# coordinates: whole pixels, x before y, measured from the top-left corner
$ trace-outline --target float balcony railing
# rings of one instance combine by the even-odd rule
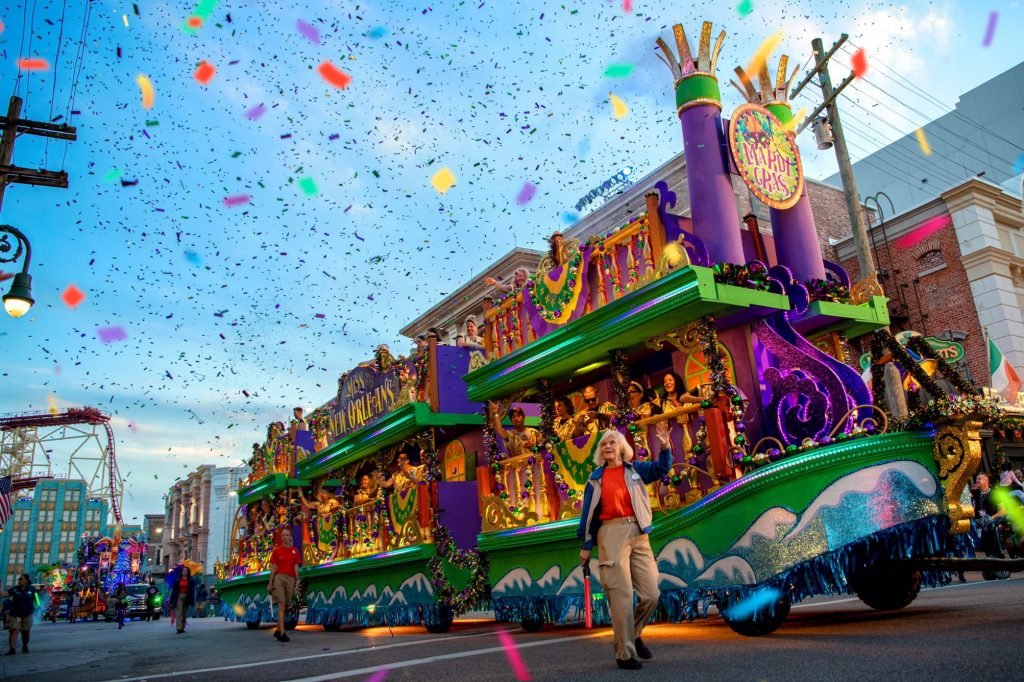
[[[593,237],[587,243],[590,247],[586,253],[576,250],[562,268],[570,271],[562,274],[557,281],[548,280],[547,273],[536,276],[532,291],[515,290],[495,305],[489,301],[484,302],[486,324],[484,332],[485,348],[489,360],[500,358],[518,350],[550,332],[551,326],[537,320],[531,307],[540,309],[535,294],[540,285],[561,285],[559,295],[566,297],[547,304],[556,306],[555,310],[545,310],[545,314],[553,313],[564,321],[581,317],[615,301],[659,278],[663,274],[659,269],[666,234],[658,215],[656,195],[648,198],[647,212],[636,217],[620,229],[603,237]]]
[[[539,454],[532,453],[501,461],[497,472],[488,467],[479,467],[477,476],[481,499],[482,527],[485,532],[545,523],[561,518],[565,504],[558,492],[549,461]]]
[[[383,505],[376,499],[345,510],[339,522],[340,548],[333,560],[366,557],[409,546],[432,542],[434,508],[436,508],[437,483],[415,484],[404,493],[391,493]]]

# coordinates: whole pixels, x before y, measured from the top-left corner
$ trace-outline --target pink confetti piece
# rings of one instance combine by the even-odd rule
[[[320,43],[320,35],[318,30],[312,25],[300,19],[296,20],[296,28],[300,33],[313,43],[319,45]]]
[[[910,231],[893,242],[894,246],[899,249],[908,249],[912,248],[937,232],[951,224],[952,220],[949,215],[940,215],[925,221]]]
[[[988,47],[991,43],[994,37],[998,19],[998,12],[992,11],[990,14],[986,32],[983,41],[983,46]]]
[[[385,667],[378,671],[374,673],[371,677],[367,678],[366,682],[383,682],[386,678],[388,674],[389,669]]]
[[[101,342],[105,344],[126,339],[127,335],[123,328],[119,326],[112,326],[108,327],[97,328],[96,332]]]
[[[225,206],[230,208],[250,203],[251,196],[244,194],[240,194],[236,195],[227,196],[223,198],[223,203]]]
[[[246,113],[246,117],[250,120],[257,120],[266,112],[266,108],[264,104],[260,104],[249,109]]]
[[[510,665],[519,682],[525,682],[531,679],[527,668],[511,636],[504,630],[498,630],[497,635],[500,642],[504,649]]]
[[[525,182],[517,195],[516,200],[519,205],[524,205],[530,202],[534,197],[536,193],[536,186],[529,182]]]
[[[623,0],[622,4],[623,8],[623,11],[629,13],[633,11],[633,4],[632,0]]]

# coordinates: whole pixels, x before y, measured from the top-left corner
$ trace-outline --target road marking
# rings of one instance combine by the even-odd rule
[[[480,633],[464,635],[454,635],[396,643],[378,646],[371,646],[335,652],[316,654],[279,659],[222,666],[200,669],[196,669],[126,678],[113,678],[107,682],[140,682],[144,680],[151,680],[227,670],[232,670],[309,660],[354,654],[442,641],[452,641],[493,635],[493,632]]]
[[[351,677],[362,676],[385,670],[398,669],[442,661],[505,652],[505,647],[497,646],[483,649],[473,650],[400,661],[352,670],[329,673],[317,676],[293,679],[287,682],[322,682]],[[610,631],[598,633],[533,641],[518,644],[516,649],[523,649],[580,640],[610,635]]]

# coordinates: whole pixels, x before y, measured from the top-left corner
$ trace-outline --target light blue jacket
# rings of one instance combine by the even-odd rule
[[[623,463],[626,469],[624,477],[630,495],[633,511],[643,533],[650,533],[653,516],[646,485],[662,478],[670,471],[673,461],[671,449],[661,449],[657,461]],[[581,516],[577,534],[583,541],[583,549],[591,550],[596,542],[597,532],[601,524],[600,515],[600,501],[602,489],[602,478],[605,468],[603,464],[591,474],[585,490]]]

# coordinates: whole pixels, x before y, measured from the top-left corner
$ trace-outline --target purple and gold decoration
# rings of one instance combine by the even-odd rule
[[[665,57],[659,56],[669,68],[674,78],[677,110],[682,126],[689,193],[694,232],[701,242],[706,245],[712,262],[745,263],[741,233],[729,169],[727,148],[721,117],[721,93],[715,73],[718,56],[726,35],[724,31],[719,34],[712,51],[711,46],[712,24],[704,21],[701,31],[698,56],[694,58],[682,24],[673,26],[677,54],[660,37],[656,40]]]

